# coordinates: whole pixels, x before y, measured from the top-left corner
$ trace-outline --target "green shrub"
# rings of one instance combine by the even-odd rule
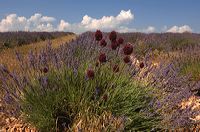
[[[49,71],[46,76],[42,79],[32,81],[32,87],[27,87],[24,93],[24,97],[21,101],[22,105],[23,114],[28,122],[29,122],[38,128],[42,131],[48,131],[56,129],[56,121],[59,129],[63,129],[61,124],[66,124],[66,127],[70,127],[73,123],[76,116],[78,116],[78,113],[83,113],[87,110],[89,114],[100,115],[105,111],[111,111],[115,117],[127,117],[126,125],[125,129],[138,130],[146,130],[151,129],[156,122],[155,118],[148,117],[143,113],[140,110],[147,108],[152,96],[149,92],[150,88],[146,88],[140,85],[133,81],[130,81],[130,77],[121,73],[115,73],[110,70],[105,64],[101,68],[95,71],[95,77],[92,79],[87,78],[85,72],[85,68],[79,68],[77,72],[70,69],[64,68],[63,71]],[[45,78],[46,82],[41,81]],[[122,74],[119,76],[114,74]]]

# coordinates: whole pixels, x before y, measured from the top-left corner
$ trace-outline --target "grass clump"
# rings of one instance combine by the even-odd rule
[[[152,96],[149,93],[150,88],[145,88],[138,84],[133,81],[130,81],[130,78],[124,75],[119,77],[113,74],[113,72],[107,67],[102,66],[103,71],[95,72],[95,76],[93,79],[89,79],[86,74],[84,69],[80,69],[76,72],[70,69],[64,69],[62,72],[54,71],[49,72],[43,79],[37,80],[32,82],[32,88],[26,88],[23,99],[21,101],[22,107],[22,111],[27,120],[41,130],[44,131],[56,130],[56,123],[58,128],[59,129],[70,128],[79,114],[80,113],[82,114],[87,112],[88,116],[92,115],[96,116],[100,116],[104,112],[111,112],[114,117],[119,118],[126,118],[126,125],[124,129],[131,129],[135,130],[140,129],[144,130],[152,127],[152,119],[144,115],[140,111],[143,109],[147,108],[148,104],[151,100]]]

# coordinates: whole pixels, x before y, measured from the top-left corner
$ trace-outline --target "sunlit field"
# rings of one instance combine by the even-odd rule
[[[199,55],[200,48],[199,43],[199,36],[195,34],[163,34],[169,37],[163,44],[163,48],[156,47],[156,45],[150,45],[151,43],[158,44],[165,41],[151,38],[153,34],[143,34],[135,40],[130,39],[139,36],[136,34],[121,34],[114,31],[107,33],[102,33],[99,29],[95,32],[87,32],[77,36],[73,35],[69,35],[49,41],[44,41],[18,47],[5,49],[0,53],[1,59],[1,67],[0,71],[2,88],[2,118],[11,118],[9,122],[1,122],[2,125],[9,127],[10,130],[15,127],[20,130],[49,131],[79,131],[80,129],[84,131],[97,131],[101,130],[108,131],[146,131],[155,130],[155,131],[176,129],[177,130],[195,130],[198,126],[200,113],[199,112]],[[179,48],[171,48],[175,46],[165,45],[176,35],[189,41],[192,38],[194,45],[189,47],[187,43],[180,44]],[[21,128],[14,126],[17,124]],[[170,49],[169,51],[165,47]]]
[[[18,47],[3,49],[0,53],[0,64],[4,64],[7,65],[10,70],[15,70],[19,67],[18,62],[16,55],[16,53],[19,53],[23,55],[28,55],[28,53],[32,51],[34,52],[38,52],[42,49],[46,47],[49,42],[51,43],[53,48],[57,48],[61,45],[69,42],[77,36],[73,35],[65,35],[67,36],[57,38],[57,39],[52,40],[48,40],[34,43],[26,45],[25,45]]]
[[[200,132],[200,15],[199,10],[200,4],[200,0],[169,0],[165,1],[153,0],[103,0],[99,1],[75,0],[70,1],[62,0],[57,1],[53,0],[28,0],[19,1],[7,0],[0,2],[0,132]]]

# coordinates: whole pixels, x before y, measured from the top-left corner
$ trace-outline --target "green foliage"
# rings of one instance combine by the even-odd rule
[[[171,50],[183,49],[187,48],[187,47],[196,45],[196,42],[194,40],[187,38],[172,38],[169,46],[173,49]]]
[[[191,75],[192,79],[197,81],[200,80],[200,62],[198,61],[188,61],[184,63],[183,63],[181,67],[181,74],[186,75]]]
[[[54,70],[49,71],[45,76],[49,83],[41,83],[41,79],[36,79],[31,82],[32,87],[27,87],[24,93],[24,97],[21,101],[22,104],[23,114],[28,122],[29,122],[38,128],[42,131],[47,131],[56,130],[56,128],[62,129],[57,122],[66,123],[66,127],[70,127],[74,123],[74,118],[78,116],[79,113],[83,113],[86,111],[91,114],[97,115],[101,115],[104,111],[111,111],[114,116],[120,117],[124,117],[127,119],[126,124],[126,130],[149,130],[158,122],[153,118],[146,116],[142,110],[148,107],[148,105],[151,100],[152,96],[150,93],[151,88],[144,87],[140,85],[133,81],[130,81],[130,77],[121,72],[117,73],[112,72],[107,65],[102,65],[98,68],[95,69],[95,75],[93,79],[86,78],[85,70],[88,66],[86,65],[76,71],[66,68],[58,71]]]

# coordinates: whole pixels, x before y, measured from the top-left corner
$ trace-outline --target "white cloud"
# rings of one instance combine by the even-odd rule
[[[156,28],[152,26],[148,26],[147,28],[141,29],[132,28],[120,26],[117,30],[119,32],[125,33],[126,32],[141,32],[148,33],[152,33],[156,31]]]
[[[156,31],[155,27],[152,26],[148,26],[147,28],[143,30],[143,32],[150,33],[155,32]]]
[[[53,25],[52,23],[57,20],[56,19],[52,17],[44,16],[38,13],[35,14],[29,18],[18,16],[15,14],[11,14],[9,15],[5,18],[0,21],[0,32],[11,31],[20,31],[18,30],[27,31],[53,31],[54,29]]]
[[[129,23],[134,20],[134,15],[130,10],[124,11],[126,10],[121,10],[119,14],[115,16],[104,16],[100,18],[97,19],[87,15],[83,16],[82,20],[80,22],[76,23],[70,23],[62,19],[60,21],[53,17],[45,16],[39,13],[37,13],[33,15],[28,18],[22,16],[18,16],[15,14],[11,14],[5,17],[4,19],[0,20],[0,32],[11,31],[62,31],[68,31],[77,33],[81,33],[89,30],[92,31],[99,29],[103,31],[108,31],[115,30],[119,32],[145,32],[149,33],[155,31],[155,27],[150,26],[145,29],[139,29],[131,28],[129,27]]]
[[[57,20],[54,17],[44,16],[41,14],[37,13],[32,16],[29,18],[18,16],[15,14],[11,14],[7,16],[4,19],[0,20],[0,32],[9,31],[20,31],[18,30],[27,31],[52,31],[56,30],[63,31],[70,31],[78,33],[83,32],[89,30],[93,30],[100,29],[105,31],[121,29],[122,31],[122,27],[126,28],[124,30],[128,28],[123,25],[127,25],[130,21],[134,19],[134,15],[132,14],[130,10],[126,11],[122,10],[117,16],[103,16],[103,17],[99,19],[93,18],[87,15],[83,16],[83,18],[81,22],[77,23],[70,23],[64,20],[60,20],[60,24],[56,25],[53,23]]]
[[[132,28],[131,28],[124,26],[120,26],[116,31],[124,33],[129,32],[136,32],[137,30],[138,29]]]
[[[17,15],[15,14],[11,14],[9,15],[4,19],[1,20],[0,25],[0,31],[4,31],[15,30],[15,28],[19,28],[20,29],[25,30],[26,25],[26,21],[27,21],[25,17],[17,17]]]
[[[110,30],[118,28],[118,26],[120,26],[126,24],[132,20],[134,19],[134,15],[132,14],[130,10],[126,11],[122,10],[116,17],[112,16],[104,16],[100,19],[96,19],[91,17],[87,15],[84,16],[80,24],[84,28],[90,30],[102,29],[103,30]]]
[[[174,26],[167,30],[167,32],[178,33],[191,32],[192,32],[192,28],[191,30],[190,26],[186,25],[185,25],[178,27],[179,26]]]
[[[66,22],[63,20],[61,20],[59,25],[58,26],[58,30],[61,31],[67,30],[71,25],[67,22]]]

